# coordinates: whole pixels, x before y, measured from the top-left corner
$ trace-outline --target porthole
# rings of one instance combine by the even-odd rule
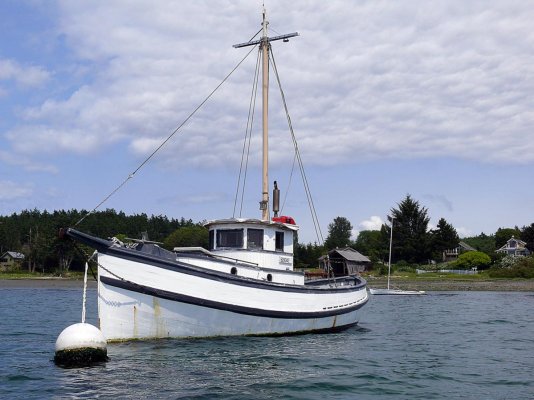
[[[272,274],[267,274],[267,279],[270,283],[272,280]]]
[[[231,272],[232,275],[237,275],[237,269],[236,267],[232,267],[230,272]]]

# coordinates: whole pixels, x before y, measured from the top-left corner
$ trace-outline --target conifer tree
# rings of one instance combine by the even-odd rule
[[[436,229],[431,231],[431,237],[433,256],[435,260],[441,261],[443,251],[454,248],[458,247],[460,241],[457,232],[452,225],[448,223],[444,218],[440,218],[438,223]]]
[[[429,220],[427,208],[423,207],[408,194],[404,200],[398,204],[398,208],[391,209],[391,215],[393,218],[393,239],[392,264],[402,260],[410,263],[426,263],[431,256],[430,235],[427,231]],[[389,236],[391,227],[390,226],[385,225],[385,230]]]

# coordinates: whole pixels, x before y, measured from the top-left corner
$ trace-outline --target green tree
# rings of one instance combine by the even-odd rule
[[[532,252],[534,252],[534,223],[533,223],[528,226],[524,226],[521,230],[520,239],[525,242],[528,249]]]
[[[480,235],[461,239],[466,243],[479,251],[481,251],[489,255],[490,257],[495,254],[495,235],[487,235],[482,232]]]
[[[310,243],[306,244],[298,244],[294,249],[294,263],[296,267],[301,268],[313,268],[318,267],[318,259],[323,255],[325,251],[323,246],[320,246],[315,243]]]
[[[350,239],[352,232],[352,226],[347,218],[338,216],[329,224],[328,229],[329,233],[327,238],[325,241],[325,245],[326,249],[330,249],[341,248],[349,246],[351,242]]]
[[[505,245],[508,240],[513,236],[516,238],[520,238],[521,234],[520,230],[516,227],[514,228],[499,228],[495,234],[495,245],[496,249],[498,249],[504,245]]]
[[[431,236],[431,241],[432,255],[434,260],[441,260],[443,252],[448,249],[452,249],[457,247],[460,241],[457,232],[452,225],[448,223],[444,218],[440,218],[436,228],[430,232]]]
[[[408,194],[404,200],[398,204],[398,208],[391,209],[391,215],[393,218],[393,241],[392,262],[403,260],[410,263],[423,263],[427,262],[431,255],[430,240],[430,235],[427,231],[428,225],[430,219],[427,214],[428,210],[424,207],[420,206],[418,201],[416,201]],[[390,226],[384,226],[385,233],[390,234]]]
[[[202,247],[207,248],[209,244],[209,232],[204,226],[198,225],[194,225],[190,226],[186,226],[179,228],[169,235],[164,241],[164,247],[171,250],[175,247]]]
[[[457,260],[453,263],[454,267],[461,269],[470,269],[475,267],[479,269],[484,269],[488,267],[491,263],[491,258],[486,254],[482,252],[476,251],[470,251],[460,255]]]
[[[371,261],[375,262],[379,260],[382,260],[387,252],[387,246],[382,239],[381,231],[377,230],[364,230],[359,233],[354,243],[354,248],[361,253],[365,255],[371,259]]]

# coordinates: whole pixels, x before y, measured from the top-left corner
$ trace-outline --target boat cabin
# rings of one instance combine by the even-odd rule
[[[274,221],[266,221],[254,219],[223,219],[208,222],[205,226],[209,229],[209,251],[214,254],[254,264],[261,268],[266,268],[293,271],[293,237],[298,228],[296,224]]]

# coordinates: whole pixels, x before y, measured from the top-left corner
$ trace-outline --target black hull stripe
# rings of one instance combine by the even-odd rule
[[[148,295],[167,300],[215,309],[253,316],[269,318],[296,319],[322,318],[346,314],[356,310],[364,306],[367,302],[368,298],[363,302],[350,307],[314,312],[291,312],[260,309],[247,307],[204,299],[158,289],[108,277],[101,276],[100,281],[105,284],[114,287]]]
[[[109,241],[95,237],[79,231],[69,228],[66,235],[97,250],[101,253],[119,258],[185,274],[218,281],[223,281],[229,284],[256,288],[264,290],[304,293],[329,293],[352,292],[366,290],[366,281],[360,277],[347,277],[345,280],[354,282],[354,285],[339,286],[331,288],[318,288],[316,282],[310,282],[303,285],[294,285],[260,281],[236,275],[210,270],[190,264],[173,260],[164,259],[135,250],[116,247]],[[343,281],[343,278],[339,278],[337,282]],[[327,279],[322,282],[327,285]]]
[[[277,284],[272,282],[262,282],[257,280],[206,269],[182,262],[161,259],[132,250],[127,251],[119,248],[112,247],[103,252],[103,253],[130,261],[141,263],[164,269],[212,280],[223,281],[230,284],[257,288],[261,289],[288,292],[329,293],[351,292],[352,291],[366,290],[366,281],[355,285],[333,288],[329,289],[310,286],[304,286]],[[347,278],[352,280],[357,278]]]

